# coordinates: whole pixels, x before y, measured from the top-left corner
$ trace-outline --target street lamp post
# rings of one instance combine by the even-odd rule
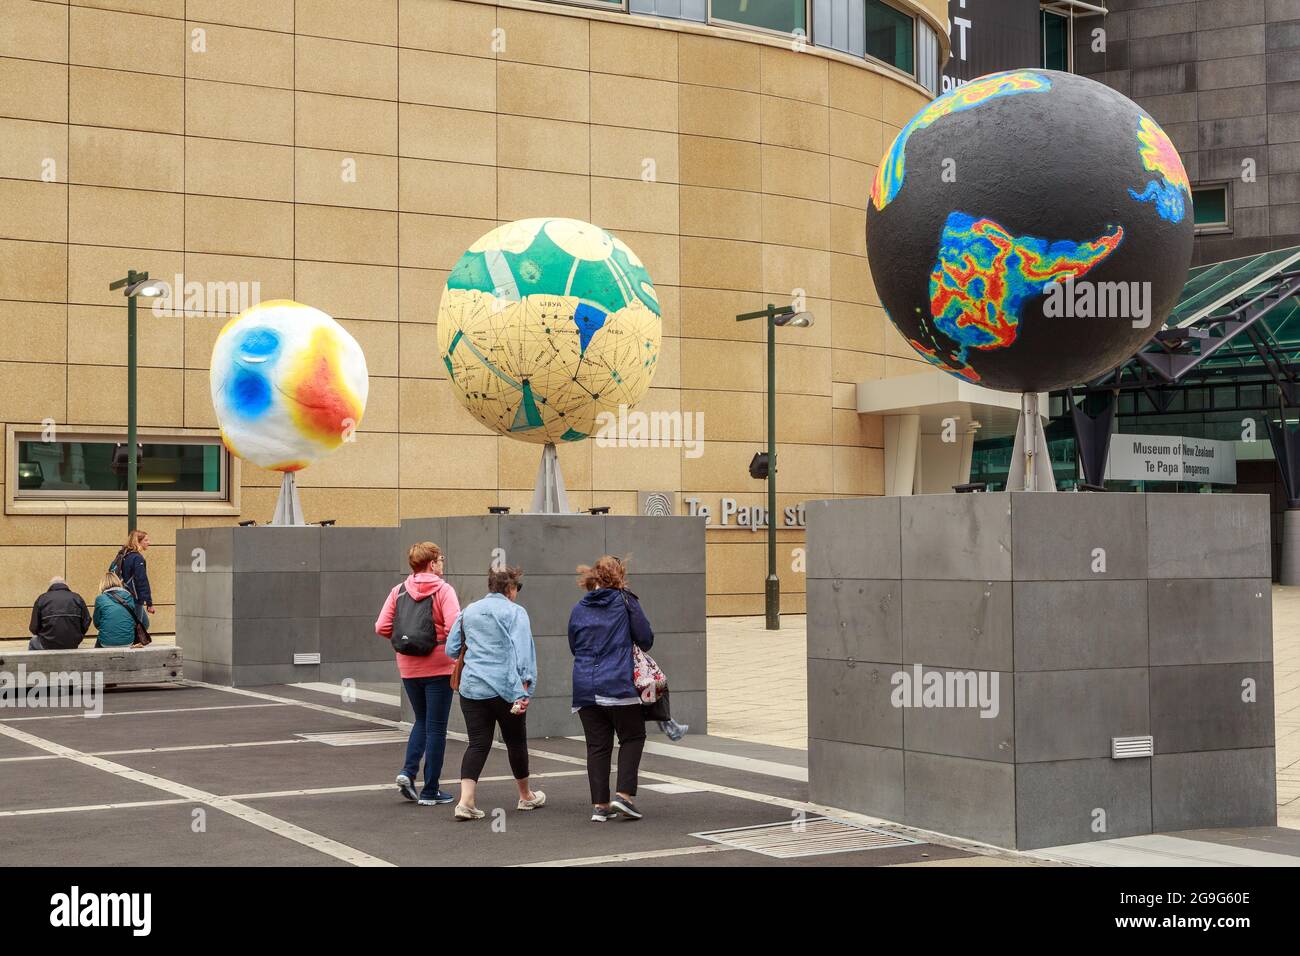
[[[765,613],[767,630],[778,630],[780,626],[780,588],[776,565],[776,453],[775,329],[779,326],[800,327],[812,326],[814,319],[810,313],[797,311],[793,306],[778,307],[769,303],[766,309],[736,316],[737,322],[761,318],[766,319],[767,374],[767,455],[766,470],[767,492],[767,537],[768,565],[765,583]]]
[[[160,284],[150,282],[148,273],[129,270],[127,276],[110,284],[110,292],[122,288],[127,299],[128,318],[127,331],[127,413],[128,417],[127,432],[128,456],[127,474],[128,534],[137,528],[137,471],[138,465],[137,418],[137,296],[158,297],[163,291]]]

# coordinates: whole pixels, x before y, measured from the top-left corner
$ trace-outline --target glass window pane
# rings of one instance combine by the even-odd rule
[[[832,7],[835,0],[813,0],[813,18],[814,36],[813,41],[816,45],[825,47],[836,48]]]
[[[705,22],[707,16],[707,0],[629,0],[629,10],[634,13]]]
[[[805,0],[712,0],[712,18],[791,34],[796,30],[807,32]]]
[[[913,26],[912,18],[880,0],[867,0],[865,14],[866,54],[890,64],[907,73],[912,73],[914,69]]]
[[[18,441],[17,479],[19,492],[60,492],[71,495],[91,493],[112,496],[125,495],[129,451],[126,443],[107,440],[70,440],[51,442],[23,439]],[[141,443],[138,453],[137,488],[142,497],[166,497],[179,494],[220,495],[223,463],[222,449],[217,440],[204,443]]]
[[[860,0],[855,0],[849,3],[848,32],[848,52],[857,56],[865,56],[865,32],[864,3]]]
[[[1225,225],[1227,220],[1226,211],[1226,187],[1220,186],[1208,188],[1198,188],[1193,191],[1194,224],[1199,225]]]
[[[1040,65],[1044,68],[1069,72],[1069,25],[1066,17],[1045,11],[1040,12],[1040,23],[1042,42],[1042,61]]]

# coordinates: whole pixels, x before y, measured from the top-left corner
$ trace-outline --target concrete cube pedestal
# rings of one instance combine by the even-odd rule
[[[524,568],[526,587],[519,602],[528,609],[538,654],[538,692],[529,710],[529,733],[536,737],[581,734],[577,718],[570,713],[571,657],[567,643],[568,614],[582,594],[576,584],[576,567],[607,553],[624,557],[656,637],[652,654],[671,678],[673,716],[703,732],[706,725],[706,606],[704,521],[698,518],[571,515],[486,515],[404,520],[400,528],[234,527],[180,530],[176,550],[177,643],[185,653],[187,677],[233,687],[304,682],[395,682],[399,679],[391,645],[374,634],[374,623],[387,592],[408,575],[407,548],[425,539],[440,544],[446,555],[445,574],[464,605],[485,595],[487,569],[497,560]],[[463,729],[459,707],[453,706],[451,728]],[[317,655],[320,662],[295,663],[295,655]],[[412,719],[403,694],[403,719]]]
[[[1268,498],[1264,496],[994,492],[808,502],[808,669],[810,789],[815,801],[1008,848],[1026,849],[1197,827],[1273,825],[1276,817]],[[1111,739],[1152,736],[1152,756],[1114,758]]]
[[[494,561],[523,568],[525,586],[518,601],[528,612],[538,654],[538,687],[527,713],[530,737],[579,735],[583,732],[577,717],[571,713],[572,659],[566,638],[569,613],[583,594],[576,583],[576,566],[591,563],[604,554],[614,554],[628,562],[631,588],[639,597],[656,636],[651,654],[669,676],[673,717],[703,733],[706,723],[706,633],[705,526],[702,518],[523,514],[460,516],[403,520],[398,538],[401,562],[411,542],[436,541],[446,553],[445,573],[463,607],[487,594],[486,575]],[[451,729],[461,731],[464,725],[458,704],[452,704]],[[403,720],[413,719],[408,700],[403,697]]]
[[[275,526],[183,529],[176,534],[177,643],[186,653],[186,676],[231,687],[317,681],[336,683],[350,678],[358,683],[396,680],[391,645],[375,636],[374,623],[386,592],[403,577],[393,559],[398,546],[398,528],[279,527]],[[320,663],[295,663],[295,655],[317,655]]]

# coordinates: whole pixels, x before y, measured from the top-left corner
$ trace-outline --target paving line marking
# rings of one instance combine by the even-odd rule
[[[120,764],[82,752],[0,723],[0,734],[57,755],[66,757],[82,764],[149,787],[167,792],[189,801],[202,803],[280,836],[342,861],[358,866],[389,866],[393,864],[233,800],[154,775],[135,770]]]
[[[825,805],[759,793],[677,776],[643,770],[638,773],[641,778],[783,808],[872,826],[896,828],[900,833],[914,834],[931,843],[975,854],[1011,859],[1027,859],[1022,854],[989,844],[914,827],[905,827],[895,822]],[[241,695],[299,705],[311,709],[387,726],[401,726],[399,721],[349,711],[326,705],[280,697],[262,692],[192,681],[186,683]],[[545,751],[529,747],[529,754],[540,759],[586,767],[585,758]],[[448,731],[448,739],[467,741],[466,735]],[[504,744],[494,742],[493,748],[504,750]]]
[[[154,800],[61,807],[34,808],[0,811],[0,818],[106,810],[143,808],[151,808],[161,806],[189,804],[196,801],[180,798]]]
[[[185,745],[100,751],[90,752],[90,755],[99,757],[159,753],[174,753],[220,749],[241,748],[306,743],[304,739],[281,739],[277,740],[236,742],[216,744]],[[64,758],[59,755],[45,753],[27,756],[0,758],[0,764],[14,762],[56,760]]]
[[[309,742],[299,738],[234,742],[215,744],[182,745],[102,751],[93,752],[91,756],[104,756],[135,755],[155,753],[175,753],[221,749],[235,749],[305,743]]]
[[[734,769],[801,782],[808,782],[808,769],[799,766],[686,746],[646,741],[643,752],[681,760],[702,763],[729,769]],[[581,736],[568,736],[568,740],[584,742],[585,738]]]
[[[194,803],[199,801],[183,798],[58,807],[29,808],[17,810],[0,811],[0,818],[22,816],[140,808]],[[223,795],[226,800],[243,801],[301,796],[326,795],[365,792],[374,792],[395,789],[395,783],[359,785]],[[577,776],[583,776],[586,772],[575,770],[533,774],[531,779]],[[487,783],[513,781],[513,777],[509,775],[481,777],[479,783]]]
[[[243,800],[269,799],[296,796],[308,796],[391,790],[396,790],[396,783],[388,783],[261,792],[231,795],[230,799]],[[585,775],[585,771],[559,771],[554,772],[531,774],[530,781],[545,778],[577,776]],[[513,777],[509,775],[480,777],[479,784],[496,782],[513,781]]]
[[[345,691],[357,700],[386,704],[401,707],[401,699],[399,695],[385,693],[357,688],[345,688],[341,685],[324,682],[304,682],[287,685],[319,693],[325,693],[340,696]]]
[[[130,716],[160,714],[187,713],[206,711],[249,709],[285,706],[280,703],[262,703],[259,704],[223,705],[186,708],[176,708],[113,712],[105,711],[96,716],[83,712],[64,714],[17,717],[0,717],[0,722],[9,723],[64,719],[97,719],[109,716]]]
[[[684,847],[650,851],[638,851],[600,856],[518,864],[514,864],[511,868],[546,867],[570,867],[587,866],[661,858],[724,852],[734,852],[737,848],[717,845]]]

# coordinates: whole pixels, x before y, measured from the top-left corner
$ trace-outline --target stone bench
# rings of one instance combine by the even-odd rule
[[[0,672],[8,673],[13,686],[28,686],[32,674],[49,674],[84,672],[102,673],[104,685],[163,683],[182,679],[183,655],[181,647],[166,645],[152,645],[144,648],[119,647],[97,648],[89,646],[69,650],[19,651],[0,651]]]

